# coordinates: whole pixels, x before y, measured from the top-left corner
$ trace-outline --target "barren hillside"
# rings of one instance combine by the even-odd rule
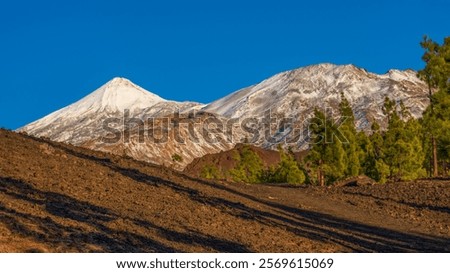
[[[270,185],[250,185],[198,180],[165,168],[133,160],[0,130],[0,251],[7,252],[267,252],[450,252],[450,183],[446,181],[427,181],[369,186],[323,188],[313,187],[293,187]]]

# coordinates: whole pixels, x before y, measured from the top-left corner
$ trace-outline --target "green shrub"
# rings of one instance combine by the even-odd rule
[[[237,152],[232,156],[237,162],[236,166],[232,169],[229,172],[231,176],[233,181],[240,182],[253,183],[257,183],[261,182],[259,178],[264,169],[263,163],[260,157],[247,145],[242,148],[242,149],[238,154]]]
[[[182,156],[176,153],[172,155],[172,160],[175,162],[182,162],[183,160]]]
[[[200,177],[207,179],[221,179],[222,177],[219,170],[216,166],[207,164],[203,167],[200,174]]]
[[[306,179],[305,175],[302,169],[300,168],[292,155],[286,153],[280,149],[281,159],[280,163],[275,167],[270,167],[262,172],[261,176],[261,181],[268,183],[280,183],[299,184],[303,184]]]

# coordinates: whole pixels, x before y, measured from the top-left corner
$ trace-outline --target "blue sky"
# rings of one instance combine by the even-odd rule
[[[0,89],[0,127],[15,129],[69,104],[83,97],[115,76],[122,76],[167,99],[197,101],[207,103],[238,89],[258,82],[278,72],[323,62],[342,64],[352,63],[373,72],[384,73],[389,69],[422,69],[420,41],[425,33],[438,42],[450,34],[449,1],[443,0],[379,1],[355,1],[351,0],[331,1],[196,1],[113,1],[25,1],[17,0],[0,3]]]

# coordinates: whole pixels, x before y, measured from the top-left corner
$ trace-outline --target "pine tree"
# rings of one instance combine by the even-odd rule
[[[424,134],[429,135],[429,132],[432,132],[436,143],[436,156],[439,158],[442,165],[442,174],[446,175],[446,167],[450,159],[450,97],[450,93],[444,90],[440,90],[433,95],[435,103],[433,111],[432,112],[430,107],[424,112],[422,126],[423,124]],[[434,149],[433,142],[427,141],[424,148],[429,153],[434,154],[433,147]]]
[[[403,146],[400,141],[402,141],[400,137],[402,133],[403,127],[403,123],[395,109],[395,102],[386,97],[384,102],[383,111],[387,118],[388,126],[384,136],[384,148],[383,146],[384,154],[383,161],[388,165],[389,169],[389,177],[394,180],[401,179],[396,175],[398,175],[400,166],[404,152],[401,150]]]
[[[323,169],[325,180],[327,184],[331,184],[336,181],[345,177],[346,176],[345,172],[347,168],[347,163],[348,161],[346,157],[346,153],[343,147],[342,143],[339,139],[335,139],[333,142],[326,146],[325,151],[326,164],[323,165]]]
[[[439,110],[444,110],[437,105],[441,103],[439,96],[444,96],[450,92],[450,37],[445,37],[443,45],[440,45],[429,38],[426,35],[421,43],[421,46],[425,51],[421,59],[427,64],[417,75],[428,84],[430,105],[426,110],[424,114],[423,125],[427,134],[430,139],[429,143],[432,156],[432,171],[433,176],[438,176],[438,150],[445,150],[445,140],[439,137],[443,137],[440,125],[445,121],[445,118]],[[433,94],[433,90],[437,90],[436,89],[443,94]]]
[[[292,154],[284,152],[285,151],[280,151],[281,159],[280,163],[275,173],[275,174],[287,183],[292,184],[300,184],[304,183],[305,179],[305,177],[304,173],[300,168],[298,164],[294,158]]]
[[[263,173],[262,177],[263,182],[276,183],[302,184],[303,184],[306,178],[304,173],[296,161],[291,153],[288,153],[281,149],[279,149],[281,159],[279,163],[276,167],[271,167]]]
[[[345,172],[345,176],[358,176],[361,172],[361,165],[360,161],[361,153],[358,136],[355,125],[355,118],[351,107],[349,101],[345,97],[343,93],[341,93],[341,101],[339,105],[339,109],[341,117],[343,120],[339,128],[340,131],[346,139],[343,145],[346,155],[346,164],[347,166]]]
[[[321,185],[330,184],[339,179],[345,177],[345,174],[348,167],[347,162],[348,162],[347,155],[343,147],[342,140],[337,137],[340,133],[337,126],[333,122],[331,118],[326,116],[322,111],[315,109],[314,112],[314,116],[309,127],[311,136],[309,153],[306,159],[311,165],[312,169],[316,172],[317,175],[315,180],[317,184]]]
[[[310,144],[310,149],[306,161],[311,163],[313,171],[315,171],[317,175],[315,179],[313,177],[311,181],[315,181],[318,185],[322,186],[325,184],[323,172],[324,158],[324,152],[326,144],[324,137],[326,131],[324,122],[325,120],[325,114],[316,108],[314,111],[314,116],[309,126]]]
[[[401,178],[404,180],[413,180],[422,177],[426,177],[426,172],[423,167],[425,158],[425,155],[422,144],[421,131],[422,130],[420,122],[416,119],[410,118],[405,124],[404,129],[403,138],[406,145],[407,154],[403,163],[402,168]]]
[[[251,149],[249,145],[244,145],[240,152],[235,152],[234,158],[237,163],[235,167],[229,171],[232,177],[233,181],[240,182],[252,183],[256,183],[260,182],[260,176],[264,169],[263,163],[260,157]]]
[[[361,146],[364,152],[365,157],[363,163],[363,173],[369,177],[377,181],[382,183],[386,182],[389,174],[389,168],[384,161],[385,154],[384,141],[383,136],[378,123],[373,122],[371,127],[372,131],[371,135],[361,142]]]
[[[392,180],[412,180],[424,176],[426,171],[423,168],[424,156],[420,134],[421,128],[420,123],[416,120],[411,118],[405,122],[399,115],[410,116],[406,109],[399,104],[400,110],[397,109],[395,102],[387,99],[385,101],[384,110],[388,120],[388,127],[383,139],[383,154],[378,163],[378,171],[384,172],[387,165],[389,172],[389,178]]]

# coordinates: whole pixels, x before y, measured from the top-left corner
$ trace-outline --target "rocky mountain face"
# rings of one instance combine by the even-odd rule
[[[307,149],[307,125],[315,107],[334,113],[333,118],[338,118],[337,107],[342,93],[348,99],[354,110],[357,126],[361,130],[369,130],[371,122],[376,121],[383,126],[385,124],[382,106],[386,96],[398,102],[402,101],[414,117],[419,117],[428,104],[426,84],[418,79],[414,71],[391,70],[381,76],[350,65],[319,64],[281,73],[250,87],[239,90],[225,97],[206,105],[193,102],[178,102],[166,100],[142,88],[123,78],[115,78],[81,100],[17,130],[36,136],[115,154],[130,156],[136,159],[182,169],[194,159],[210,153],[216,153],[230,149],[237,143],[250,142],[263,148],[274,148],[280,144],[290,146],[297,150]]]
[[[217,123],[225,124],[227,120],[205,112],[201,112],[192,116],[186,113],[176,114],[172,114],[160,117],[155,117],[133,125],[133,126],[122,131],[117,129],[114,133],[94,135],[90,140],[80,143],[80,146],[95,150],[107,152],[123,156],[128,156],[139,160],[158,164],[176,169],[181,170],[194,159],[205,155],[227,150],[233,148],[235,142],[227,139],[233,135],[236,139],[238,136],[236,132],[229,135],[225,132],[208,130],[213,133],[205,133],[205,128],[206,124]]]
[[[319,64],[281,73],[274,76],[255,85],[239,90],[225,97],[206,105],[203,110],[221,115],[228,118],[243,120],[258,120],[252,135],[259,136],[251,141],[256,145],[268,148],[272,148],[284,143],[298,149],[306,148],[306,130],[315,107],[331,114],[333,118],[339,119],[338,107],[342,93],[348,99],[353,109],[358,129],[368,131],[372,122],[376,121],[385,127],[385,117],[382,110],[383,103],[386,96],[398,102],[402,101],[411,112],[412,116],[416,118],[420,117],[428,102],[426,84],[416,77],[416,71],[410,70],[403,71],[391,70],[382,75],[371,73],[363,69],[350,65]],[[270,128],[270,134],[266,133]]]

